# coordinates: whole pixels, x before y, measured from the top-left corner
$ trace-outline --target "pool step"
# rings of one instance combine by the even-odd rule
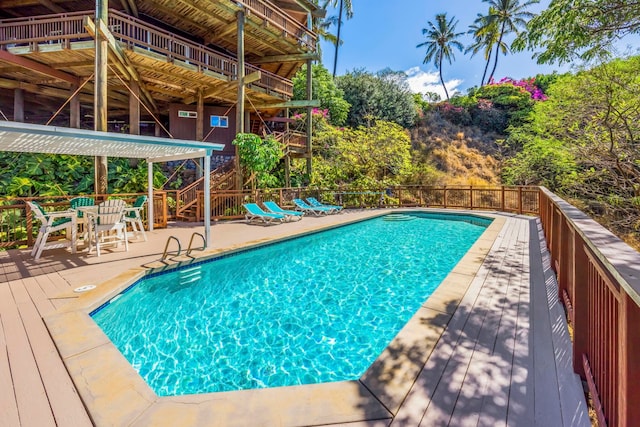
[[[180,270],[179,271],[179,281],[181,285],[189,284],[194,282],[200,280],[201,274],[200,266],[189,268]]]
[[[410,221],[416,219],[416,217],[411,215],[401,214],[390,214],[383,217],[383,220],[388,221]]]

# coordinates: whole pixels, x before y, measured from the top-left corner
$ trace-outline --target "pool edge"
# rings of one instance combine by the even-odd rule
[[[505,216],[489,212],[428,209],[388,209],[374,214],[366,219],[392,212],[421,211],[472,215],[490,218],[494,220],[430,297],[359,380],[311,385],[169,397],[158,397],[89,317],[89,313],[148,273],[149,269],[132,269],[99,286],[100,291],[84,294],[54,314],[45,317],[45,322],[64,362],[95,425],[174,425],[177,418],[181,425],[246,425],[256,422],[255,410],[262,419],[261,424],[296,425],[305,424],[329,424],[392,418],[409,391],[436,344],[506,221]],[[218,250],[205,252],[199,257],[175,266],[183,265],[291,238],[291,235],[283,235]],[[310,228],[294,235],[312,234],[336,226]],[[411,358],[403,358],[401,349],[414,348]],[[340,226],[363,220],[344,221]]]

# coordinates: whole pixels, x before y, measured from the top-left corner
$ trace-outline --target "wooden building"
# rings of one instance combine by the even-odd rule
[[[316,48],[317,38],[311,28],[313,17],[324,13],[311,0],[0,0],[0,111],[6,119],[22,122],[163,136],[227,144],[224,152],[234,155],[230,143],[237,132],[269,133],[266,123],[286,123],[287,108],[294,106],[311,108],[312,102],[292,101],[293,89],[291,78],[302,66],[317,58]],[[306,158],[310,168],[311,140],[281,131],[277,136],[295,148],[286,150],[288,154]]]

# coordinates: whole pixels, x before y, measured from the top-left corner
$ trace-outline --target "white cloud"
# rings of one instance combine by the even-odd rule
[[[439,94],[442,100],[446,99],[445,93],[440,81],[438,72],[425,72],[418,66],[411,68],[405,72],[408,78],[407,79],[409,85],[412,92],[417,93],[433,92]],[[463,80],[457,79],[453,79],[451,80],[445,80],[445,84],[451,97],[454,93],[461,92],[457,89],[463,82]]]

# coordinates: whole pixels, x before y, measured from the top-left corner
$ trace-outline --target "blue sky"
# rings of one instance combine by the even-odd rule
[[[409,82],[414,92],[432,91],[444,95],[435,66],[431,64],[423,64],[425,49],[415,47],[425,40],[422,31],[429,21],[435,21],[436,14],[447,12],[447,18],[455,17],[459,22],[455,30],[466,33],[460,40],[466,46],[473,40],[466,32],[478,13],[486,14],[488,4],[480,0],[398,0],[394,2],[374,0],[352,0],[354,15],[352,19],[344,21],[341,37],[344,41],[339,51],[337,75],[363,68],[368,71],[375,72],[388,68],[394,71],[405,71],[409,76]],[[443,75],[449,91],[453,89],[466,93],[467,88],[479,85],[485,63],[481,52],[474,57],[455,50],[455,61],[450,65],[444,62]],[[568,66],[558,66],[538,65],[532,57],[532,51],[500,56],[495,76],[497,80],[506,76],[514,78],[530,77],[540,73],[550,73],[555,70],[562,72],[570,70]],[[321,42],[323,65],[331,72],[333,68],[334,46]],[[537,13],[549,4],[550,0],[543,0],[530,10]],[[328,10],[328,15],[335,15],[335,11]]]

